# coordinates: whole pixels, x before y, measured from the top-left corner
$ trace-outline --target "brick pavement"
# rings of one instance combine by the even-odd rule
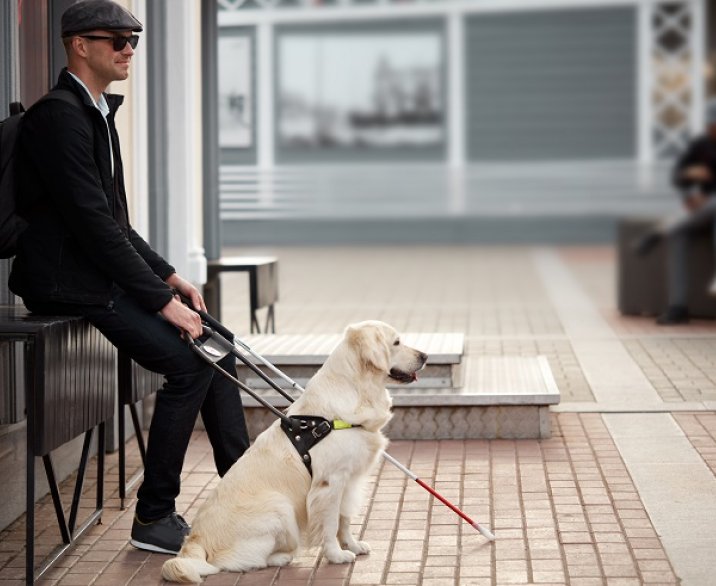
[[[677,572],[633,478],[601,414],[574,411],[553,413],[553,438],[546,440],[395,441],[389,451],[469,514],[492,528],[498,539],[493,545],[387,463],[382,463],[368,488],[369,498],[355,527],[374,549],[346,567],[327,565],[318,550],[305,551],[287,568],[208,577],[207,584],[324,586],[410,584],[414,586],[532,584],[597,585],[678,584]],[[369,318],[385,319],[402,330],[465,331],[469,357],[481,354],[547,355],[565,401],[573,405],[596,405],[593,390],[558,316],[539,279],[527,248],[420,247],[387,249],[284,249],[269,251],[281,257],[281,300],[277,308],[277,324],[281,333],[336,332],[352,321]],[[641,318],[623,318],[616,314],[613,298],[613,254],[609,248],[573,248],[559,251],[563,260],[665,403],[713,399],[715,326],[708,321],[666,331]],[[120,512],[116,486],[116,456],[108,456],[107,501],[103,518],[48,575],[45,584],[78,585],[159,584],[159,569],[166,557],[137,551],[127,544],[133,506]],[[217,482],[206,435],[197,431],[190,445],[178,507],[190,521],[198,506]],[[716,415],[711,411],[675,412],[672,417],[710,471],[716,477]],[[0,586],[23,583],[23,518],[0,533]],[[240,275],[225,276],[225,325],[238,332],[248,330],[247,289]],[[58,538],[51,501],[45,496],[38,505],[38,552],[47,553]],[[91,508],[94,473],[90,468],[83,512]],[[137,449],[129,443],[129,468],[138,467]],[[65,502],[69,502],[69,483],[63,484]]]

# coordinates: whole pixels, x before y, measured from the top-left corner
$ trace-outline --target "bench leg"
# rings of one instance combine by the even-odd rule
[[[264,332],[267,333],[269,332],[269,322],[270,324],[270,332],[275,335],[275,322],[274,305],[272,304],[268,306],[265,324]]]
[[[105,422],[98,424],[98,432],[97,483],[96,510],[90,514],[80,527],[75,529],[89,453],[94,428],[86,432],[71,505],[69,523],[66,519],[50,454],[44,454],[42,457],[63,543],[54,549],[45,559],[39,568],[35,572],[34,559],[34,465],[35,457],[31,449],[28,449],[28,471],[27,475],[28,485],[27,495],[28,503],[26,514],[26,584],[34,584],[35,580],[41,578],[75,543],[93,524],[100,523],[103,509],[104,453],[105,444],[104,440]]]
[[[30,433],[28,433],[26,468],[26,563],[26,578],[25,583],[29,585],[34,584],[34,540],[35,518],[34,511],[35,489],[35,458],[32,447]],[[28,431],[32,427],[30,422],[32,418],[28,418]],[[63,541],[65,536],[63,534]]]
[[[126,479],[126,458],[125,443],[126,439],[124,431],[125,420],[124,415],[124,411],[125,405],[120,405],[119,430],[118,436],[119,440],[119,484],[120,506],[124,511],[127,490],[132,488],[141,477],[143,472],[140,469],[128,482]],[[125,406],[129,408],[142,463],[142,467],[145,465],[146,455],[146,448],[137,410],[135,403]]]
[[[126,487],[126,458],[125,443],[126,439],[125,434],[125,407],[120,400],[118,407],[118,477],[120,504],[121,511],[125,509]]]
[[[85,437],[79,466],[71,506],[68,527],[70,534],[74,531],[81,497],[84,484],[86,468],[92,437],[92,430],[85,432]]]
[[[129,405],[130,412],[132,419],[141,459],[143,467],[145,465],[146,457],[146,450],[145,443],[141,427],[139,420],[137,409],[135,403]]]
[[[105,422],[101,422],[98,426],[98,433],[97,482],[96,505],[96,510],[102,510],[104,502],[104,474],[105,468],[106,432],[106,426]],[[101,517],[97,522],[101,525]]]
[[[203,288],[203,296],[208,313],[216,319],[220,321],[221,317],[221,284],[220,275],[216,275],[209,279],[208,279]]]

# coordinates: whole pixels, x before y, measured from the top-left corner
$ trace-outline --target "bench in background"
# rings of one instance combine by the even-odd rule
[[[648,255],[638,256],[632,250],[633,244],[659,219],[655,218],[629,218],[619,221],[617,238],[618,256],[618,310],[625,315],[637,315],[654,316],[663,312],[667,307],[667,251],[665,242],[660,242]],[[712,233],[706,230],[690,239],[688,253],[688,310],[692,317],[716,318],[716,298],[709,296],[707,291],[714,274],[714,250]]]
[[[261,333],[257,315],[259,309],[266,307],[267,311],[264,332],[268,333],[270,327],[270,332],[275,333],[275,318],[274,305],[278,300],[278,259],[274,257],[249,257],[237,256],[235,257],[223,257],[219,259],[209,260],[207,266],[207,282],[204,287],[204,297],[208,313],[220,321],[221,317],[221,284],[220,277],[223,272],[248,272],[249,276],[251,333]]]

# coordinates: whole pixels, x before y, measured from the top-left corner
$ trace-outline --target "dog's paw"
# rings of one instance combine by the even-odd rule
[[[356,555],[361,555],[368,554],[371,550],[370,546],[367,542],[361,541],[355,541],[351,544],[348,544],[348,548]]]
[[[287,565],[292,561],[293,557],[291,554],[283,552],[284,553],[278,552],[280,553],[275,553],[269,556],[267,562],[267,566],[280,567]]]
[[[333,551],[326,551],[325,554],[326,559],[331,563],[338,564],[355,562],[356,554],[351,551],[347,550],[338,549]]]

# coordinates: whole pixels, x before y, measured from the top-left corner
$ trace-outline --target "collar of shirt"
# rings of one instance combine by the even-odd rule
[[[81,86],[85,91],[90,98],[95,106],[102,114],[105,120],[110,110],[104,94],[105,93],[100,94],[99,100],[95,100],[92,94],[85,84],[81,79],[71,72],[69,73]]]

